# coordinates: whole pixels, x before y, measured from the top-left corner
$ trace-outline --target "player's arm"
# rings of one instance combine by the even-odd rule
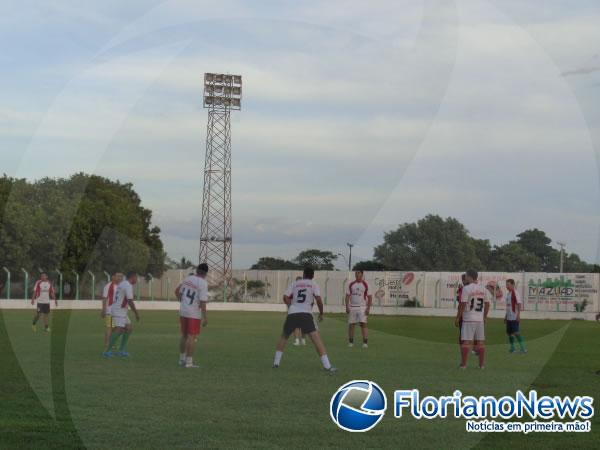
[[[455,326],[457,326],[458,327],[462,318],[467,303],[461,300],[461,301],[458,308],[457,315],[455,319]]]
[[[175,295],[177,299],[177,300],[181,302],[181,285],[182,284],[178,285],[175,291]]]
[[[484,322],[486,322],[490,308],[492,301],[492,294],[488,291],[485,296],[484,303]]]
[[[290,285],[285,292],[283,296],[283,300],[284,302],[287,306],[289,308],[290,304],[291,306],[293,291],[293,285]]]
[[[351,296],[348,292],[345,297],[345,305],[346,313],[349,314],[350,312],[350,300]]]
[[[365,312],[367,316],[369,315],[371,306],[372,306],[372,296],[373,295],[369,294],[367,296],[367,303],[366,310]]]
[[[319,312],[319,321],[321,321],[323,320],[323,316],[324,308],[322,299],[320,295],[316,295],[314,296]]]
[[[37,281],[36,283],[33,290],[32,295],[31,301],[31,305],[34,305],[37,297]]]
[[[137,321],[139,322],[140,319],[139,314],[137,309],[133,298],[129,298],[131,299],[128,299],[128,304],[131,309],[134,313]]]
[[[202,326],[205,327],[206,327],[208,323],[207,316],[207,301],[200,301],[200,305],[202,320]]]
[[[50,292],[50,297],[55,303],[55,307],[58,307],[58,304],[53,285],[51,285]]]

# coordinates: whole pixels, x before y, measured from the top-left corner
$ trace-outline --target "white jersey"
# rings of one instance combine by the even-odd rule
[[[509,291],[505,294],[506,312],[506,320],[513,321],[517,320],[518,304],[522,308],[523,304],[522,300],[516,290]],[[512,297],[514,293],[514,298]],[[514,304],[512,303],[514,299]]]
[[[134,300],[133,288],[132,284],[128,280],[124,280],[117,285],[116,291],[113,304],[111,306],[111,316],[116,317],[126,317],[128,310],[128,300]]]
[[[106,304],[105,314],[111,315],[111,307],[114,302],[114,300],[118,284],[111,282],[107,283],[103,289],[103,299],[107,299]]]
[[[50,297],[54,294],[54,290],[52,285],[50,281],[45,281],[39,280],[35,283],[34,290],[34,298],[38,304],[50,304]]]
[[[303,279],[294,282],[289,286],[285,293],[286,296],[292,298],[291,304],[288,310],[288,314],[303,313],[311,313],[316,296],[320,297],[321,295],[319,286],[313,280]]]
[[[180,299],[180,316],[188,318],[201,319],[201,302],[207,302],[209,298],[208,291],[208,285],[206,280],[196,275],[188,275],[178,288]]]
[[[464,322],[483,322],[485,305],[487,303],[491,303],[492,299],[491,293],[487,289],[486,287],[479,283],[475,282],[464,287],[462,291],[461,299],[461,303],[465,303],[467,304],[464,310],[462,318]]]
[[[363,280],[359,281],[355,280],[348,285],[347,295],[350,295],[350,307],[355,308],[365,308],[367,304],[368,296],[368,284]]]

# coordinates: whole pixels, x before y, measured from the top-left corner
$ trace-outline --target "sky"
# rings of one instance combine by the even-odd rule
[[[160,227],[167,252],[173,259],[198,257],[207,112],[202,107],[202,82],[205,71],[243,75],[242,111],[232,113],[232,175],[234,268],[247,268],[261,256],[292,257],[305,248],[327,249],[347,257],[347,242],[354,243],[354,261],[369,259],[386,232],[431,213],[458,218],[475,237],[488,239],[494,244],[506,243],[527,228],[538,227],[590,262],[599,262],[600,46],[600,5],[593,1],[524,2],[515,0],[466,1],[220,1],[5,1],[0,1],[0,156],[4,174],[32,179],[67,176],[80,170],[132,183]]]

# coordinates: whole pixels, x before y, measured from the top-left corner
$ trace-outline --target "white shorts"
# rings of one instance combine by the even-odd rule
[[[128,316],[120,317],[112,316],[112,321],[113,327],[116,327],[125,328],[132,323],[131,322]]]
[[[348,315],[348,324],[365,323],[367,323],[367,319],[368,317],[366,314],[365,308],[354,308],[350,307],[350,312]]]
[[[466,341],[485,341],[485,330],[484,322],[463,322],[461,330],[461,340]]]

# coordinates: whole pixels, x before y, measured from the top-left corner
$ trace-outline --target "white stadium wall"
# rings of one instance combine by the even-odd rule
[[[524,300],[524,317],[539,318],[581,318],[592,319],[599,310],[600,274],[585,273],[579,274],[481,272],[480,281],[495,287],[496,293],[491,315],[495,317],[502,317],[504,313],[505,280],[511,278],[515,280],[518,291]],[[366,272],[365,277],[373,297],[373,314],[407,314],[452,316],[456,308],[456,294],[461,272],[409,272]],[[227,305],[223,304],[222,288],[217,287],[212,290],[212,309],[227,309],[284,311],[282,297],[286,287],[302,272],[298,271],[233,271],[234,282]],[[175,288],[190,270],[168,270],[161,279],[140,279],[136,291],[136,297],[143,309],[175,309],[177,305],[174,293]],[[327,311],[342,312],[345,293],[348,285],[354,278],[353,273],[336,271],[319,271],[315,277],[321,288]],[[62,307],[89,308],[96,303],[89,300],[64,301]],[[24,308],[29,304],[21,300],[0,300],[0,308]],[[105,280],[97,280],[94,298],[99,300]]]

